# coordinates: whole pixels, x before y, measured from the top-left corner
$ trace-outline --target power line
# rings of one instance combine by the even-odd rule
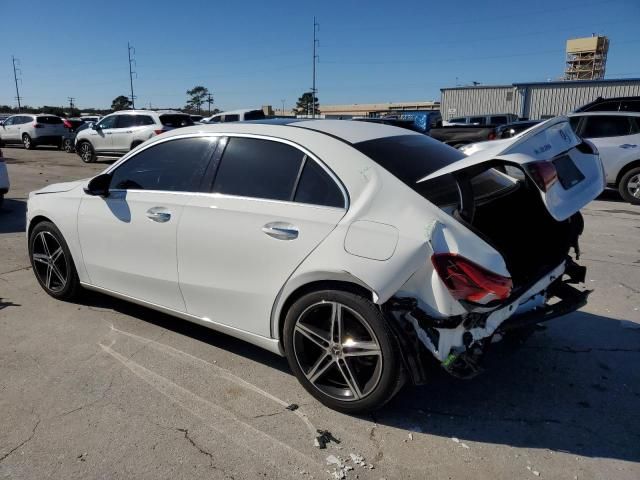
[[[19,93],[18,82],[18,72],[22,73],[21,69],[17,68],[16,67],[16,60],[20,65],[20,61],[13,56],[12,57],[13,69],[14,75],[14,79],[16,91],[16,97],[18,108],[18,112],[20,112],[21,108],[21,98]]]
[[[134,58],[133,60],[131,56],[132,50],[135,56],[135,48],[128,43],[128,47],[129,69],[130,82],[131,94],[131,101],[132,109],[135,109],[135,99],[133,87],[133,74],[138,74],[132,70],[132,63],[136,63]]]
[[[316,18],[314,15],[313,32],[313,69],[312,92],[311,90],[312,96],[311,102],[312,104],[312,118],[315,118],[316,112],[316,96],[317,92],[316,85],[316,67],[317,61],[319,57],[317,54],[316,49],[319,45],[319,41],[317,38],[317,33],[319,30],[319,24],[316,20]]]

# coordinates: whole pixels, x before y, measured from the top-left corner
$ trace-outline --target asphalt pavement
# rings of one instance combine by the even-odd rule
[[[546,324],[518,351],[498,346],[488,360],[484,374],[465,382],[435,371],[430,385],[404,388],[388,406],[373,415],[351,416],[329,410],[310,397],[292,375],[284,359],[233,338],[123,301],[92,293],[78,303],[57,302],[41,290],[28,263],[24,230],[27,193],[51,183],[95,176],[109,163],[83,164],[76,155],[42,147],[34,151],[4,147],[12,186],[0,216],[0,479],[177,479],[332,478],[339,466],[326,460],[342,462],[346,478],[375,479],[640,479],[640,207],[623,203],[615,192],[607,192],[583,210],[586,226],[581,242],[583,254],[580,262],[588,267],[586,287],[593,290],[588,305],[580,311]],[[322,451],[313,442],[317,429],[330,431],[340,444],[332,442]],[[300,407],[292,412],[285,407],[293,403]]]

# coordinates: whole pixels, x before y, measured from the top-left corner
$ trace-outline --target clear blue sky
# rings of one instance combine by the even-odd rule
[[[213,92],[218,109],[242,108],[270,104],[278,108],[284,98],[288,108],[311,84],[312,19],[315,14],[320,24],[319,39],[318,94],[321,104],[439,100],[440,88],[477,81],[486,84],[539,81],[560,77],[563,71],[565,39],[601,32],[610,38],[607,78],[640,77],[640,0],[551,0],[353,1],[269,1],[259,0],[211,1],[119,0],[105,1],[0,0],[2,27],[0,50],[0,104],[15,105],[11,54],[20,59],[22,74],[21,94],[28,105],[67,105],[67,97],[74,96],[79,107],[108,107],[115,96],[129,93],[127,41],[136,47],[137,78],[133,80],[138,106],[184,106],[186,90],[201,83]]]

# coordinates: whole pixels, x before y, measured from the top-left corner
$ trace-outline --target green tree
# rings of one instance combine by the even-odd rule
[[[199,85],[194,87],[185,93],[191,98],[188,99],[186,109],[194,112],[200,113],[202,105],[206,102],[209,92],[207,88]]]
[[[319,105],[318,98],[313,96],[312,92],[305,92],[297,101],[296,106],[293,110],[294,114],[305,115],[311,115],[313,112],[313,107],[315,103],[315,109],[316,115],[319,111]]]
[[[123,95],[121,95],[117,97],[112,101],[111,110],[116,111],[128,109],[132,106],[132,102],[129,99],[129,98]]]

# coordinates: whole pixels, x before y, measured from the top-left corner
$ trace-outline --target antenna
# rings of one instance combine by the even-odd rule
[[[135,63],[135,59],[132,59],[132,50],[135,56],[135,48],[128,43],[128,47],[129,69],[130,80],[131,96],[131,108],[135,110],[135,99],[133,87],[133,75],[136,74],[137,79],[137,74],[132,68],[132,64]]]
[[[18,114],[21,110],[21,101],[22,97],[20,97],[18,85],[18,71],[21,76],[22,72],[20,68],[16,68],[16,61],[20,66],[20,60],[15,58],[16,57],[12,56],[13,69],[14,73],[14,79],[16,91],[16,97],[18,108]]]
[[[317,61],[319,57],[317,54],[317,47],[319,47],[319,39],[317,39],[317,33],[319,30],[319,24],[316,20],[316,18],[314,15],[313,32],[313,67],[312,94],[312,109],[311,107],[312,114],[312,118],[315,118],[316,112],[316,105],[315,107],[317,90],[316,87],[316,69]]]

